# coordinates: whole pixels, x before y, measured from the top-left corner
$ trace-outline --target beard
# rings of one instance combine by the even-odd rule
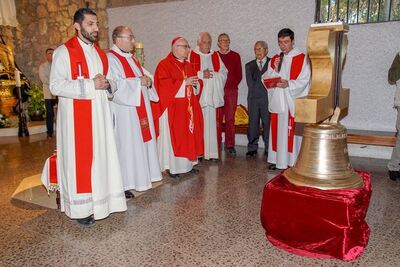
[[[88,32],[82,27],[81,29],[81,33],[83,37],[84,37],[88,40],[92,42],[93,42],[93,43],[98,41],[98,33],[97,31],[95,32],[90,33]]]

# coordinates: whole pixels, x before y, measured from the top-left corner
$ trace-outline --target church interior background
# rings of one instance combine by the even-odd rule
[[[107,220],[99,221],[94,228],[82,228],[57,210],[54,193],[48,196],[39,179],[45,161],[55,150],[55,138],[47,140],[42,123],[30,123],[30,137],[17,138],[15,130],[0,129],[0,266],[310,266],[398,266],[400,262],[400,227],[398,198],[400,191],[399,183],[388,179],[386,167],[393,145],[372,144],[348,143],[350,159],[355,170],[371,171],[373,192],[366,220],[371,230],[369,243],[361,257],[352,262],[301,257],[280,250],[267,241],[260,220],[260,204],[265,183],[280,173],[268,169],[266,160],[262,152],[254,159],[246,159],[246,135],[236,134],[237,155],[233,156],[223,153],[221,162],[204,162],[199,165],[200,174],[174,179],[166,177],[151,190],[147,191],[128,201],[128,212],[111,215]],[[46,48],[58,46],[75,34],[71,18],[78,8],[88,6],[96,11],[100,24],[100,48],[109,49],[111,31],[118,25],[126,25],[133,28],[135,35],[144,45],[146,68],[153,72],[157,63],[167,54],[171,39],[178,34],[186,36],[191,46],[195,45],[198,32],[209,31],[213,37],[212,49],[217,49],[215,37],[222,32],[228,32],[231,38],[231,48],[241,54],[243,64],[253,59],[253,43],[259,39],[269,42],[269,56],[278,53],[276,34],[282,27],[291,27],[296,34],[296,45],[305,52],[308,28],[314,21],[315,0],[298,1],[282,0],[265,1],[259,0],[238,1],[184,0],[105,0],[93,1],[71,0],[15,0],[15,18],[7,18],[2,5],[0,57],[2,63],[11,58],[10,51],[15,55],[15,63],[31,83],[39,84],[38,68]],[[348,57],[344,71],[343,84],[351,89],[349,114],[342,124],[356,133],[373,133],[392,143],[396,114],[392,108],[394,88],[387,83],[387,71],[395,55],[399,50],[400,36],[398,32],[400,20],[382,23],[360,24],[350,25]],[[239,87],[239,103],[246,106],[247,86],[244,78]]]

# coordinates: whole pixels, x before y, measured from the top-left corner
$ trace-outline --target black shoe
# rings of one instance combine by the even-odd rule
[[[53,136],[52,132],[50,135],[48,132],[47,137],[47,138],[51,139]]]
[[[91,215],[85,218],[79,219],[77,219],[77,221],[78,223],[83,226],[88,227],[92,226],[96,223],[95,222],[93,215]]]
[[[269,170],[276,170],[277,169],[276,164],[270,164],[268,167]]]
[[[213,162],[217,162],[220,160],[216,158],[210,158],[209,160]]]
[[[193,168],[188,172],[194,174],[200,173],[199,172],[199,170],[194,168]]]
[[[388,174],[389,172],[389,178],[393,181],[397,181],[395,180],[400,179],[400,171],[390,171],[389,169]]]
[[[235,155],[236,153],[236,151],[234,147],[228,147],[230,148],[226,148],[227,152],[230,154]]]
[[[168,175],[172,178],[178,178],[181,176],[178,174],[174,174],[170,173],[169,169],[168,171]]]
[[[257,151],[248,151],[246,154],[247,157],[252,157],[256,155],[257,153]]]
[[[203,157],[199,157],[198,160],[200,162],[202,162],[204,158]]]
[[[127,190],[123,193],[125,193],[125,197],[126,199],[130,199],[135,197],[133,193],[131,191]]]

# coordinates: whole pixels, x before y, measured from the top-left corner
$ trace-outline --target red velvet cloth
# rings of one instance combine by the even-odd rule
[[[348,189],[320,190],[315,188],[292,185],[281,173],[266,184],[264,189],[260,214],[262,223],[269,241],[274,245],[291,253],[312,258],[335,258],[347,261],[354,260],[361,255],[369,240],[370,230],[365,220],[371,194],[370,173],[358,171],[358,173],[365,183],[362,189]]]

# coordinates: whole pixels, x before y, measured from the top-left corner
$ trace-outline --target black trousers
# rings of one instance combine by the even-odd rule
[[[248,145],[248,151],[256,151],[258,148],[258,144],[260,133],[260,121],[261,119],[262,132],[262,136],[265,146],[265,151],[268,152],[269,136],[270,119],[270,115],[268,109],[268,100],[263,98],[249,98],[248,101],[249,123],[247,131]]]
[[[57,104],[57,99],[45,99],[46,115],[46,119],[47,133],[48,135],[52,135],[53,133],[54,115],[54,111],[53,107]]]

